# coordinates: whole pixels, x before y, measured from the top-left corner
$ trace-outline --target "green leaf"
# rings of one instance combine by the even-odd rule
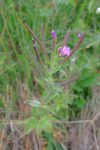
[[[96,85],[100,86],[100,82],[97,82]]]
[[[80,77],[82,80],[90,76],[91,76],[91,70],[89,68],[85,68],[82,72]]]
[[[76,99],[73,103],[77,108],[82,109],[84,107],[85,103],[86,102],[82,99]]]
[[[4,106],[4,104],[2,100],[0,98],[0,108],[3,108]]]
[[[43,131],[52,131],[52,120],[53,118],[49,116],[44,116],[40,118],[37,123],[36,130],[37,133],[41,133]]]
[[[36,119],[34,117],[30,117],[32,118],[27,119],[25,123],[24,134],[24,135],[28,134],[35,128],[36,124]]]
[[[90,40],[86,39],[85,40],[86,44],[86,48],[88,48],[92,46],[100,43],[100,34],[96,34],[98,35],[95,35],[92,37],[88,39]],[[88,42],[87,43],[87,41],[88,41]]]
[[[91,75],[84,79],[80,81],[80,83],[83,87],[87,87],[95,85],[97,81],[98,77],[98,75],[94,73],[95,74],[91,73]]]

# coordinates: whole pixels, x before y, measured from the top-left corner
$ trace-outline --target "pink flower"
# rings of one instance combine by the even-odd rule
[[[79,31],[77,34],[78,38],[82,37],[81,36],[81,33]]]
[[[63,47],[59,47],[58,50],[59,56],[69,56],[71,53],[70,47],[65,46]]]

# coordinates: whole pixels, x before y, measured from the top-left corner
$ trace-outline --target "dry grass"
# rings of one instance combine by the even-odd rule
[[[66,127],[68,127],[68,134],[63,136],[61,132],[59,132],[59,138],[58,136],[58,131],[55,131],[55,136],[57,133],[56,140],[60,138],[61,136],[60,141],[63,148],[64,149],[69,150],[99,150],[100,148],[100,87],[98,86],[97,86],[93,88],[93,95],[92,99],[82,111],[81,114],[80,120],[76,121],[64,122],[56,122],[59,123],[65,124]],[[46,148],[47,142],[41,137],[37,137],[34,131],[29,134],[30,135],[23,136],[23,124],[21,128],[18,127],[17,120],[14,121],[13,118],[23,118],[23,116],[17,116],[17,117],[12,113],[13,114],[9,114],[8,122],[6,119],[6,121],[2,120],[0,120],[0,124],[3,121],[3,129],[1,133],[0,131],[0,150],[5,150],[9,149],[16,150],[22,149],[20,150],[28,150],[26,149],[33,150],[31,149],[38,150],[45,150]],[[25,97],[26,91],[23,90],[23,85],[21,88],[21,93],[20,95],[22,100],[23,98],[22,105],[20,102],[20,106],[19,109],[23,109],[27,115],[29,112],[26,106],[24,106],[23,102]]]

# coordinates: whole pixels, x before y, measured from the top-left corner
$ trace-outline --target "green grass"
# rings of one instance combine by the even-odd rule
[[[99,30],[100,32],[100,26],[99,22],[100,14],[98,15],[96,14],[96,10],[98,6],[99,2],[95,2],[94,0],[75,0],[77,1],[68,0],[66,3],[66,0],[61,1],[59,0],[27,0],[14,0],[16,1],[8,0],[1,0],[0,4],[0,34],[1,32],[0,41],[0,99],[1,119],[11,120],[10,119],[9,115],[14,114],[14,120],[16,115],[22,115],[24,119],[27,118],[25,122],[26,126],[24,134],[28,134],[34,127],[39,134],[46,129],[44,135],[49,143],[47,147],[49,147],[48,150],[55,149],[63,149],[61,145],[57,144],[51,135],[47,131],[51,131],[56,127],[52,125],[52,121],[55,121],[55,118],[59,120],[69,120],[76,119],[79,115],[81,110],[85,107],[86,103],[91,99],[92,95],[91,91],[91,87],[97,84],[100,84],[97,80],[99,75],[97,73],[99,70],[100,65],[99,58],[100,53],[99,49],[100,37]],[[79,58],[76,64],[70,65],[70,61],[66,62],[60,69],[57,63],[56,53],[52,54],[51,49],[52,44],[51,33],[53,28],[57,33],[58,47],[69,28],[71,29],[71,36],[69,39],[68,43],[70,47],[74,47],[73,43],[75,43],[78,39],[75,34],[79,31],[87,33],[85,39],[79,50],[75,55],[75,57],[78,56]],[[37,61],[33,53],[33,58],[30,52],[34,53],[32,42],[32,36],[28,31],[24,24],[26,22],[41,41],[46,44],[46,51],[50,57],[51,54],[52,56],[51,60],[45,63],[45,70],[42,70],[40,65]],[[65,79],[65,80],[75,73],[79,73],[77,72],[81,71],[81,78],[77,81],[71,85],[67,92],[63,93],[62,88],[57,86],[54,84],[58,77],[57,73],[61,72],[60,80]],[[31,115],[27,114],[27,112],[20,108],[20,103],[22,106],[24,102],[32,99],[33,95],[40,98],[42,103],[44,104],[44,108],[41,111],[41,108],[33,108]],[[44,33],[45,37],[42,40],[41,29],[42,25],[44,29]],[[40,55],[42,60],[44,59],[41,50],[37,44],[36,46],[38,47]],[[27,55],[31,61],[31,66],[27,59]],[[58,127],[64,132],[64,124],[62,127]],[[65,112],[64,108],[65,104],[67,106],[67,110]],[[47,64],[50,66],[50,70],[48,69]],[[4,113],[4,117],[2,118],[2,113]],[[46,81],[48,85],[45,85],[45,81]],[[70,70],[66,70],[67,67]],[[70,90],[72,92],[70,95]],[[39,117],[40,119],[38,123]]]

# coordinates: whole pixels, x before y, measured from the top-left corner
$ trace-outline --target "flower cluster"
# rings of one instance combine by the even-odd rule
[[[61,56],[69,56],[70,55],[72,51],[71,51],[70,47],[66,46],[66,44],[63,46],[58,48],[58,55]],[[52,33],[52,37],[53,41],[56,41],[57,37],[56,33],[53,29],[51,35]],[[79,31],[77,34],[78,38],[81,38],[82,35]]]
[[[58,52],[59,56],[69,56],[71,52],[70,47],[64,46],[65,47],[60,47],[58,48]]]
[[[65,58],[62,63],[67,61],[77,50],[83,41],[84,37],[85,37],[85,33],[81,33],[79,32],[77,33],[77,37],[79,38],[78,42],[74,44],[74,46],[72,50],[71,49],[68,45],[69,44],[67,44],[70,33],[70,31],[68,31],[64,37],[63,41],[62,46],[58,48],[58,56],[62,56],[63,58],[65,55]],[[37,43],[40,47],[42,52],[43,52],[45,58],[48,60],[49,58],[48,54],[45,48],[45,44],[44,46],[42,43],[37,37],[31,29],[27,24],[26,22],[25,25],[30,32],[34,38],[32,41],[33,41],[33,46],[37,59],[41,64],[42,66],[43,64],[42,60],[41,62],[41,57],[37,48],[35,44],[36,41]],[[57,36],[55,31],[53,29],[51,33],[52,35],[52,50],[54,50],[57,40]],[[42,36],[44,36],[43,34]]]

